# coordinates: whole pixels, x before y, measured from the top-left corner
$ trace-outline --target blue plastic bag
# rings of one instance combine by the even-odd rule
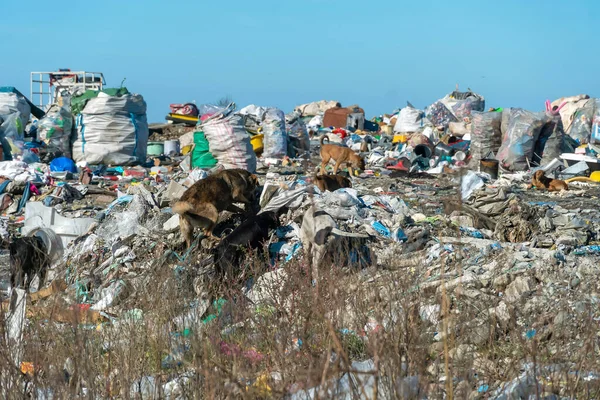
[[[50,166],[50,170],[53,172],[62,172],[66,171],[74,173],[77,173],[78,171],[74,161],[69,158],[65,157],[58,157],[51,161]]]

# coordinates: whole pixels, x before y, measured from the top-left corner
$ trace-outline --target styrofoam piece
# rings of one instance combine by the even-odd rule
[[[86,233],[95,221],[91,218],[69,218],[59,215],[54,208],[45,206],[40,202],[28,202],[25,211],[25,220],[22,235],[27,235],[31,232],[39,228],[51,228],[60,238],[64,248],[73,240]]]

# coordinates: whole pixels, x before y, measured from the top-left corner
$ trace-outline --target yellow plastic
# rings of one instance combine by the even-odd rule
[[[406,135],[401,134],[399,135],[394,135],[392,143],[393,141],[394,145],[396,143],[406,143],[408,140],[408,136]]]
[[[264,148],[264,144],[263,142],[264,136],[263,134],[259,134],[251,137],[251,144],[253,148],[254,151],[257,152],[262,151]]]
[[[184,156],[191,152],[193,148],[193,144],[191,144],[183,147],[181,151]]]
[[[595,171],[591,173],[590,178],[592,180],[595,182],[599,182],[600,184],[600,171]]]

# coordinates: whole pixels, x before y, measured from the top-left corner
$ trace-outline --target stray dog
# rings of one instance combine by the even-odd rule
[[[325,138],[329,142],[327,135],[324,135],[320,140],[321,145],[320,154],[322,159],[321,166],[321,175],[325,175],[325,167],[332,159],[336,162],[333,171],[333,175],[336,175],[338,170],[342,163],[346,163],[351,175],[354,175],[353,168],[361,170],[365,170],[365,163],[362,158],[348,147],[339,146],[331,144],[324,144]]]
[[[270,229],[276,229],[279,225],[279,216],[282,212],[271,211],[267,211],[251,217],[243,222],[220,242],[215,248],[213,253],[215,269],[217,273],[221,278],[227,275],[231,277],[235,277],[239,274],[244,256],[248,250],[258,249],[259,254],[263,254],[263,243],[268,240]]]
[[[233,188],[232,195],[234,201],[246,204],[251,204],[255,198],[255,191],[259,184],[257,176],[244,169],[228,169],[217,172],[214,176],[222,178],[227,182],[229,186]]]
[[[338,226],[329,214],[315,206],[311,206],[304,215],[301,227],[300,237],[302,245],[305,250],[311,269],[311,276],[312,282],[316,285],[318,281],[318,270],[321,263],[326,254],[328,246],[331,242],[337,240],[331,232]]]
[[[561,180],[553,179],[549,178],[545,176],[545,172],[543,170],[539,170],[534,173],[532,178],[532,182],[530,186],[534,186],[539,189],[547,189],[551,192],[556,191],[568,190],[568,186],[567,183]]]
[[[50,258],[45,244],[41,238],[35,236],[31,237],[23,237],[14,239],[9,245],[10,258],[11,288],[22,287],[28,291],[35,275],[39,276],[39,283],[38,290],[42,288],[45,282],[46,274],[50,264]]]
[[[351,188],[352,186],[351,181],[347,178],[343,176],[339,175],[320,175],[314,177],[314,184],[323,192],[327,191],[327,190],[332,192],[338,189],[343,188]]]
[[[256,177],[246,171],[240,170],[225,170],[197,182],[184,192],[181,198],[172,208],[174,212],[180,215],[179,221],[181,232],[185,238],[188,249],[192,245],[194,228],[197,227],[202,229],[205,236],[215,238],[212,232],[218,221],[219,213],[226,210],[237,213],[244,213],[242,209],[232,203],[237,202],[244,203],[247,209],[250,208],[257,182]]]

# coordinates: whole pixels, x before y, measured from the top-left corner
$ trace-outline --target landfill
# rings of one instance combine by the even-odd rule
[[[144,97],[125,88],[64,92],[41,115],[18,89],[0,88],[0,212],[0,233],[3,243],[0,284],[4,322],[0,390],[3,398],[102,398],[181,399],[206,397],[312,399],[396,398],[527,399],[598,398],[600,389],[600,282],[600,101],[583,94],[540,103],[540,110],[488,107],[482,94],[455,90],[421,109],[412,105],[370,118],[362,107],[326,100],[300,105],[288,113],[269,105],[201,104],[174,99],[164,122],[148,123]],[[186,247],[173,206],[190,186],[225,169],[244,168],[258,177],[254,206],[261,213],[277,210],[280,219],[261,249],[244,248],[238,276],[223,278],[215,272],[212,239],[197,232],[193,246]],[[29,291],[11,286],[8,244],[27,235],[41,238],[52,263],[43,286],[34,281]],[[323,191],[315,184],[321,161],[320,140],[325,134],[331,143],[350,148],[365,160],[365,170],[338,172],[349,179],[352,186]],[[233,231],[248,215],[224,211],[213,231],[217,242]],[[546,179],[565,180],[569,190],[552,192],[532,184],[533,174],[541,169]]]

